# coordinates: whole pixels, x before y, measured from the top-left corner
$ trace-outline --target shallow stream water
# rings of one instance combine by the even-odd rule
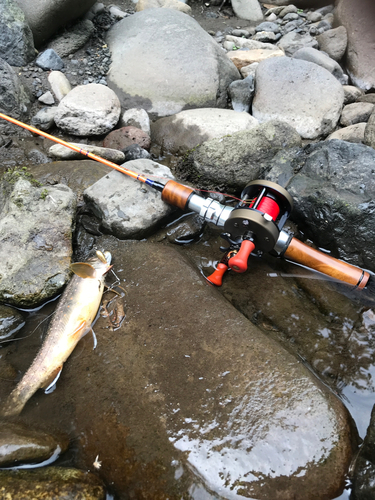
[[[264,254],[261,258],[251,256],[248,270],[245,274],[227,273],[220,291],[242,313],[268,335],[280,342],[285,348],[300,358],[343,402],[351,414],[361,437],[365,436],[375,398],[374,366],[373,361],[375,345],[375,297],[366,291],[352,291],[350,287],[328,280],[319,274],[296,265]],[[0,360],[15,366],[22,372],[27,369],[39,347],[48,327],[48,320],[56,304],[56,299],[33,311],[23,311],[27,317],[27,325],[17,334],[22,340],[3,345],[0,351]],[[206,226],[203,235],[198,241],[183,246],[183,251],[196,268],[206,276],[212,273],[221,255],[219,248],[222,243],[218,228]],[[75,466],[79,446],[73,445],[70,450],[58,460],[58,464]],[[74,355],[79,356],[92,348],[92,339],[88,336],[76,346]],[[1,396],[10,392],[14,382],[3,373]],[[44,413],[53,412],[53,408],[48,408],[48,396],[43,399]],[[164,245],[162,233],[150,239]],[[349,499],[350,487],[338,498]],[[192,498],[200,498],[199,493]],[[100,352],[100,337],[98,343]]]

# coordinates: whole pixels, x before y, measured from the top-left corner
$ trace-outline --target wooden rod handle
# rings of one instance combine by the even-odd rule
[[[339,280],[362,289],[365,287],[370,277],[369,273],[359,268],[332,257],[312,248],[293,237],[287,249],[284,254],[286,258]]]
[[[194,189],[190,188],[170,179],[165,185],[161,195],[163,201],[179,208],[185,210],[188,200],[191,194],[194,193]]]

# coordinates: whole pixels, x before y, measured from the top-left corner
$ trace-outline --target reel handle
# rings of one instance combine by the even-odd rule
[[[240,249],[237,254],[230,258],[228,262],[229,267],[236,272],[241,273],[245,272],[247,270],[247,266],[248,258],[255,248],[255,244],[250,240],[243,240]]]
[[[207,281],[208,281],[214,285],[219,286],[221,286],[223,281],[223,277],[225,273],[228,269],[227,265],[223,263],[218,263],[217,267],[213,273],[210,276],[206,277]]]

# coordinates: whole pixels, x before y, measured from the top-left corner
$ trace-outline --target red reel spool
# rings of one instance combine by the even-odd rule
[[[241,195],[241,201],[238,207],[232,211],[224,226],[225,231],[229,234],[232,241],[236,241],[240,247],[238,253],[229,260],[228,264],[230,268],[237,272],[244,272],[247,268],[247,261],[249,256],[256,248],[261,251],[271,251],[274,247],[278,238],[280,231],[285,223],[291,211],[293,203],[290,195],[281,186],[269,181],[253,181],[245,187]]]
[[[277,219],[280,212],[280,208],[275,200],[267,196],[266,196],[264,197],[263,197],[259,204],[257,209],[264,214],[268,214],[272,219],[274,222]]]

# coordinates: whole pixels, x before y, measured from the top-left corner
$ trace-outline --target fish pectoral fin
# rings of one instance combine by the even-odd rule
[[[86,278],[93,279],[97,278],[97,273],[95,268],[91,265],[87,263],[83,262],[77,262],[79,263],[74,263],[70,265],[70,269],[77,275],[82,278]]]
[[[84,320],[82,320],[78,325],[75,330],[68,334],[69,337],[76,335],[79,333],[78,338],[79,336],[79,339],[84,336],[87,332],[88,331],[85,331],[87,327],[87,322]]]
[[[93,350],[95,350],[97,346],[97,338],[95,333],[92,327],[91,326],[91,330],[93,337]]]
[[[54,370],[52,372],[45,382],[45,383],[40,387],[44,389],[46,394],[52,392],[55,385],[60,376],[63,366],[64,365],[60,365]]]

